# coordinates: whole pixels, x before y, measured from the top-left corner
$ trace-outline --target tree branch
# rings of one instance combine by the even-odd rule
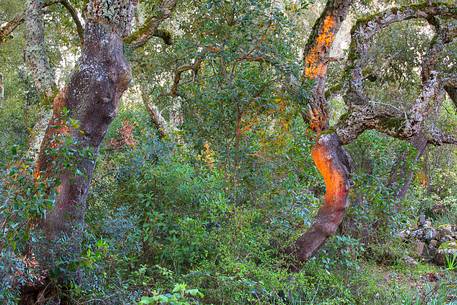
[[[79,19],[78,14],[76,10],[71,4],[68,0],[61,0],[61,4],[65,7],[70,14],[76,26],[77,31],[80,41],[81,45],[83,45],[84,41],[84,29]]]
[[[168,93],[162,95],[168,95],[174,97],[178,96],[178,90],[179,84],[181,80],[182,74],[187,71],[191,71],[195,74],[197,73],[205,57],[209,53],[218,53],[222,51],[221,47],[213,46],[208,46],[202,51],[193,64],[186,64],[179,67],[175,69],[172,87]],[[259,52],[254,52],[252,50],[247,53],[236,58],[235,61],[238,62],[246,61],[251,62],[266,63],[270,65],[290,77],[290,81],[294,83],[294,78],[291,72],[287,70],[287,67],[273,60],[268,56]]]
[[[163,29],[157,29],[153,34],[154,37],[157,37],[162,39],[166,45],[172,45],[173,43],[173,38],[171,32]]]
[[[437,100],[443,87],[443,83],[438,76],[438,72],[434,71],[440,53],[444,48],[445,44],[451,42],[455,34],[447,28],[441,28],[437,22],[432,23],[436,29],[436,34],[422,63],[422,88],[421,93],[415,101],[412,107],[405,113],[393,107],[387,107],[369,100],[364,91],[363,84],[362,65],[366,58],[369,40],[380,30],[395,22],[416,18],[430,18],[438,16],[457,17],[457,8],[442,4],[431,4],[430,6],[416,5],[400,8],[395,8],[375,15],[368,19],[361,22],[357,22],[352,31],[352,43],[349,58],[350,62],[346,74],[351,76],[350,83],[345,99],[346,103],[349,107],[349,112],[337,125],[336,131],[344,145],[351,142],[366,129],[375,129],[388,135],[402,139],[409,139],[420,132],[424,121],[428,116],[431,108],[432,102]]]
[[[134,49],[141,47],[146,44],[148,40],[154,36],[161,37],[168,44],[167,42],[171,43],[171,35],[167,34],[164,30],[158,30],[158,28],[163,21],[167,19],[171,16],[172,12],[176,6],[177,0],[162,0],[162,1],[158,9],[157,15],[149,18],[146,23],[133,33],[124,39],[124,42],[129,45]]]
[[[78,16],[75,8],[70,4],[68,0],[48,0],[43,3],[40,7],[42,9],[58,3],[60,3],[68,10],[72,17],[76,25],[78,34],[82,46],[84,38],[84,31],[81,23]],[[0,27],[0,44],[6,41],[7,37],[21,24],[25,21],[25,12],[17,15],[10,21],[4,25]]]
[[[0,27],[0,44],[6,41],[7,37],[24,21],[24,13],[22,13],[17,15],[11,20],[4,25]]]
[[[421,4],[406,6],[398,8],[393,8],[371,16],[362,20],[357,21],[351,32],[351,45],[348,58],[349,58],[348,68],[345,74],[350,78],[349,87],[345,100],[347,104],[365,103],[369,100],[363,89],[363,79],[362,66],[366,59],[368,47],[368,43],[374,35],[383,29],[395,23],[412,19],[422,18],[430,21],[433,18],[437,16],[457,18],[457,7],[449,5],[445,3],[430,3],[425,6]]]
[[[152,122],[159,132],[160,138],[171,137],[173,129],[169,127],[171,126],[170,125],[165,119],[160,112],[160,111],[157,106],[156,106],[150,101],[150,97],[145,93],[142,90],[141,95],[143,103],[144,104]]]
[[[198,69],[199,69],[201,64],[203,60],[203,57],[198,57],[200,58],[196,59],[194,63],[189,65],[183,65],[177,68],[174,73],[173,83],[169,94],[170,96],[174,97],[178,96],[178,87],[181,80],[181,74],[187,71],[193,71],[195,74]]]
[[[428,143],[436,146],[440,146],[444,144],[450,144],[457,145],[457,137],[454,136],[445,132],[438,128],[434,125],[431,126],[427,128],[424,128],[424,133],[426,137]]]
[[[194,74],[196,74],[200,67],[207,53],[216,53],[221,51],[222,49],[218,47],[210,46],[205,48],[195,60],[193,64],[185,64],[177,67],[174,71],[173,83],[168,93],[162,94],[162,96],[168,96],[175,97],[179,95],[178,90],[179,84],[181,80],[182,74],[187,71],[193,71]]]

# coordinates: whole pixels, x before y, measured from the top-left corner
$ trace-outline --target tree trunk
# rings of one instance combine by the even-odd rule
[[[51,102],[55,95],[56,89],[55,74],[50,64],[46,51],[44,29],[44,21],[42,0],[28,0],[26,5],[25,18],[25,22],[27,29],[26,36],[25,60],[29,70],[31,71],[36,89],[48,103]]]
[[[147,111],[152,122],[158,131],[160,138],[173,137],[174,128],[165,120],[157,106],[152,103],[149,96],[140,89],[143,103]]]
[[[37,242],[32,244],[31,255],[37,259],[40,268],[45,275],[59,267],[65,267],[76,262],[79,258],[87,195],[99,147],[111,122],[116,115],[120,98],[128,86],[131,78],[130,67],[123,54],[123,36],[128,32],[134,0],[125,0],[108,13],[104,10],[114,8],[94,1],[89,2],[85,32],[85,42],[78,65],[67,86],[53,100],[53,115],[49,123],[41,145],[35,172],[36,181],[47,183],[52,178],[56,183],[56,198],[54,207],[39,224],[39,228],[45,233]],[[70,146],[59,152],[63,145],[62,136],[72,139]],[[36,283],[35,294],[44,283]],[[23,295],[23,303],[30,299],[28,295]],[[60,274],[59,281],[66,278],[67,274]],[[70,156],[70,166],[66,164]],[[24,291],[31,291],[29,286]],[[69,155],[64,152],[71,151]]]
[[[327,4],[320,17],[315,24],[304,51],[304,65],[303,78],[313,81],[311,96],[308,102],[309,109],[308,113],[303,113],[303,117],[309,125],[311,130],[317,134],[318,140],[312,150],[312,157],[319,171],[323,177],[326,187],[326,193],[323,206],[319,210],[317,217],[311,228],[300,237],[289,251],[295,254],[295,258],[300,262],[308,260],[322,246],[329,236],[333,235],[342,221],[347,204],[347,195],[349,187],[349,168],[348,155],[342,147],[338,136],[334,133],[328,133],[329,121],[329,106],[325,96],[325,87],[330,50],[333,44],[335,37],[347,15],[352,1],[348,0],[330,0]]]
[[[318,214],[311,228],[296,241],[294,246],[291,250],[300,261],[305,261],[315,254],[317,250],[321,247],[328,237],[335,233],[343,219],[344,213],[348,205],[348,193],[350,186],[349,172],[350,168],[349,157],[341,145],[339,140],[336,134],[326,134],[321,136],[312,149],[312,157],[315,164],[324,179],[326,190],[323,206],[319,209]]]
[[[98,152],[99,146],[104,137],[109,125],[115,116],[122,93],[127,89],[130,79],[130,69],[122,50],[123,45],[120,36],[102,24],[92,22],[88,22],[86,29],[86,41],[78,71],[74,73],[67,88],[54,99],[53,116],[49,123],[41,148],[36,170],[37,176],[41,176],[43,172],[46,177],[56,175],[60,182],[56,208],[47,217],[44,222],[48,235],[52,236],[59,232],[68,232],[71,228],[72,221],[68,221],[67,217],[80,219],[82,216],[79,210],[83,209],[89,184],[95,164],[95,157]],[[47,150],[57,144],[55,136],[68,133],[73,139],[75,149],[80,150],[75,166],[82,174],[67,170],[53,171],[56,159],[48,154]],[[68,126],[64,114],[64,109],[68,110],[71,118],[79,122],[79,127]],[[89,149],[92,154],[91,157],[81,155],[83,149]]]
[[[40,117],[33,127],[30,134],[29,143],[29,148],[27,154],[28,157],[36,162],[38,158],[41,144],[43,141],[49,120],[51,119],[52,113],[51,109],[46,109],[41,111]]]

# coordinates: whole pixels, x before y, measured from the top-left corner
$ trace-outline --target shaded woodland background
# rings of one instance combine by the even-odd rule
[[[0,0],[0,233],[0,303],[5,304],[435,304],[457,304],[457,183],[456,165],[457,84],[456,2],[383,1],[205,0],[39,1]],[[338,136],[351,158],[347,194],[350,205],[325,244],[310,256],[297,254],[294,245],[314,223],[327,190],[311,154],[319,138]],[[352,28],[382,21],[379,11],[399,15],[414,9],[414,16],[377,30],[362,53],[356,49]],[[88,187],[87,199],[78,198],[82,210],[59,218],[56,208],[61,200],[63,180]],[[414,126],[409,112],[434,80],[438,83],[422,120]],[[380,115],[346,138],[363,114],[356,105],[370,105]],[[358,92],[350,72],[360,66],[362,87],[370,103],[348,103]],[[107,74],[106,85],[89,87],[103,79],[104,73],[78,77],[95,61]],[[326,24],[326,10],[347,10],[342,18]],[[131,68],[131,80],[124,81],[122,55]],[[322,46],[322,59],[310,60],[314,46]],[[95,94],[109,87],[107,102]],[[127,9],[130,23],[115,13]],[[97,126],[91,118],[111,117]],[[52,120],[50,110],[64,103]],[[105,23],[122,32],[106,31]],[[34,20],[44,27],[30,27]],[[91,22],[98,35],[90,34]],[[72,100],[82,101],[72,109]]]

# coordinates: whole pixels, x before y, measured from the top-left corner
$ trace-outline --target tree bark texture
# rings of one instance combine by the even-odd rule
[[[67,264],[74,263],[79,258],[87,195],[99,147],[111,122],[116,115],[121,96],[128,86],[131,78],[130,67],[123,53],[123,38],[129,31],[135,0],[118,0],[110,3],[93,0],[88,4],[84,43],[81,56],[67,86],[54,98],[52,118],[49,122],[41,145],[35,172],[36,181],[54,180],[57,186],[55,204],[38,226],[46,233],[37,243],[32,245],[32,253],[37,259],[41,269],[48,273],[60,263]],[[71,166],[64,166],[67,156],[59,150],[64,144],[63,137],[70,138]]]
[[[160,138],[173,137],[174,126],[169,124],[162,115],[159,109],[155,104],[151,102],[150,97],[145,93],[141,91],[142,100],[149,115],[151,121],[158,131]]]
[[[324,179],[326,190],[323,206],[319,210],[316,218],[311,228],[296,241],[294,250],[296,258],[301,262],[308,260],[323,245],[326,240],[336,232],[343,219],[345,211],[348,205],[348,194],[350,186],[349,170],[350,166],[349,157],[343,148],[336,134],[335,133],[322,135],[312,149],[312,157],[315,164]]]
[[[348,204],[347,197],[350,183],[349,178],[349,168],[348,156],[335,133],[321,134],[329,128],[329,107],[325,95],[325,86],[330,50],[333,44],[335,37],[348,13],[352,0],[334,0],[328,2],[322,14],[315,24],[312,32],[304,51],[304,78],[313,81],[311,97],[308,102],[309,112],[302,117],[309,123],[311,130],[317,134],[318,140],[312,150],[312,158],[317,168],[324,179],[326,187],[326,192],[323,206],[319,209],[318,216],[309,230],[302,235],[288,251],[294,254],[295,258],[301,263],[307,260],[316,253],[319,248],[324,244],[328,237],[335,233],[344,216],[344,212]]]
[[[54,98],[54,92],[56,88],[54,72],[50,64],[47,56],[44,35],[43,0],[28,0],[26,4],[25,19],[27,30],[25,33],[26,38],[25,59],[28,69],[31,71],[36,89],[41,94],[48,100]]]
[[[316,22],[304,50],[304,67],[303,78],[314,81],[312,89],[311,96],[308,102],[309,108],[306,117],[311,129],[318,133],[328,128],[329,118],[329,111],[328,103],[325,97],[325,86],[327,75],[327,70],[330,59],[329,56],[335,37],[348,13],[352,0],[329,0],[320,17]]]

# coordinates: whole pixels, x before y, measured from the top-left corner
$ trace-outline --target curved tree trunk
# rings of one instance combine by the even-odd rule
[[[123,54],[121,37],[115,32],[109,30],[104,25],[92,22],[88,22],[85,35],[86,41],[78,71],[74,73],[67,88],[60,93],[54,100],[53,116],[48,125],[41,147],[36,169],[36,177],[55,177],[59,182],[56,206],[47,216],[43,224],[48,237],[51,241],[58,235],[66,234],[71,235],[75,225],[82,222],[85,201],[99,146],[111,122],[116,114],[121,95],[126,90],[130,80],[130,71],[129,66]],[[78,154],[72,169],[64,169],[58,158],[49,154],[49,148],[58,148],[60,144],[58,137],[66,134],[73,139],[73,148]],[[79,127],[68,126],[64,114],[64,109],[69,111],[70,118],[79,122]],[[84,154],[83,150],[88,150],[90,154]]]
[[[303,78],[313,82],[312,93],[308,101],[309,111],[302,115],[306,123],[309,123],[310,129],[317,134],[318,140],[312,150],[312,157],[316,166],[324,179],[326,187],[326,193],[323,206],[319,210],[317,217],[311,228],[300,237],[289,251],[293,253],[299,262],[303,262],[310,258],[322,246],[329,236],[333,235],[342,221],[347,203],[347,195],[349,188],[349,168],[348,155],[342,147],[338,136],[334,133],[328,133],[329,123],[329,107],[325,95],[325,88],[330,51],[339,30],[348,13],[352,0],[329,0],[319,19],[316,22],[304,50],[304,65]]]
[[[49,184],[49,180],[54,180],[53,184],[49,185],[50,191],[57,185],[55,205],[38,225],[43,232],[37,240],[31,244],[30,256],[36,258],[43,281],[24,287],[21,304],[36,303],[39,295],[45,293],[47,277],[52,271],[63,270],[71,274],[58,273],[57,280],[63,282],[69,278],[77,279],[76,274],[68,266],[77,263],[79,259],[87,195],[99,147],[111,122],[116,115],[120,99],[130,82],[131,74],[129,65],[123,53],[123,37],[128,32],[134,0],[125,0],[115,8],[114,13],[106,14],[105,10],[113,9],[94,1],[89,2],[85,32],[85,41],[77,68],[73,73],[67,86],[53,100],[53,115],[49,122],[41,145],[35,172],[37,183]],[[65,150],[58,150],[65,145]]]
[[[323,176],[326,188],[324,203],[318,212],[318,214],[311,228],[298,239],[295,243],[293,251],[300,261],[305,261],[315,254],[317,250],[321,247],[328,237],[334,234],[337,230],[343,219],[344,213],[348,205],[348,193],[350,186],[349,172],[350,168],[349,156],[341,145],[337,135],[335,133],[322,135],[312,149],[312,158],[321,175]]]

